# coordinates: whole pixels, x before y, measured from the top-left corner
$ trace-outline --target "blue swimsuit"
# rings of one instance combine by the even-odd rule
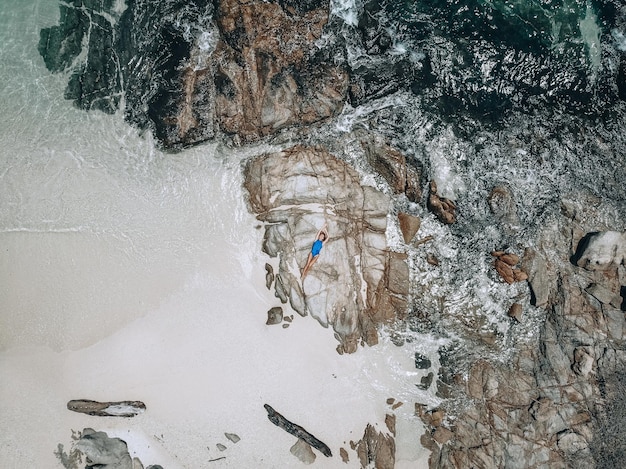
[[[322,241],[318,239],[313,244],[311,251],[312,256],[314,257],[318,256],[322,248],[323,244],[323,242]]]

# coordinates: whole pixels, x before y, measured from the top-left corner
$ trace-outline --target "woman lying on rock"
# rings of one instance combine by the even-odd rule
[[[304,279],[310,269],[317,260],[323,245],[327,242],[329,237],[326,224],[317,232],[316,239],[311,248],[311,252],[309,252],[307,262],[302,272],[301,278]]]

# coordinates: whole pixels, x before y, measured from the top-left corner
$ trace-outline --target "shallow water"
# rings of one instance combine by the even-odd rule
[[[12,1],[0,6],[0,60],[5,65],[0,71],[0,149],[0,284],[0,422],[9,430],[0,437],[0,458],[5,468],[61,467],[53,453],[60,442],[69,451],[71,430],[93,427],[123,438],[144,463],[173,468],[204,468],[208,460],[226,456],[211,467],[297,467],[301,464],[288,452],[295,439],[269,423],[262,405],[266,402],[328,443],[335,454],[352,439],[359,440],[367,422],[383,425],[388,396],[407,402],[398,412],[398,467],[424,464],[425,454],[417,443],[422,426],[413,415],[413,401],[436,405],[433,394],[413,391],[421,375],[413,366],[413,348],[398,348],[384,337],[380,346],[349,356],[338,356],[333,334],[312,319],[296,317],[289,329],[265,327],[265,312],[279,301],[265,288],[263,264],[269,260],[260,251],[262,232],[246,208],[241,187],[241,160],[266,148],[234,151],[208,144],[173,155],[158,151],[149,133],[143,135],[123,122],[122,116],[80,111],[62,98],[66,76],[48,74],[36,50],[39,29],[57,22],[58,4]],[[110,401],[133,399],[145,401],[148,411],[133,419],[104,419],[68,412],[65,402],[81,398]],[[425,336],[418,348],[436,362],[437,340]],[[224,439],[224,432],[238,433],[242,440],[235,446]],[[338,457],[324,462],[324,467],[346,467]],[[229,446],[225,452],[216,449],[217,442]],[[349,467],[358,467],[353,457]]]

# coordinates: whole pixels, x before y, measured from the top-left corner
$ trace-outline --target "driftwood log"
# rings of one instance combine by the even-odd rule
[[[145,411],[146,407],[144,403],[140,401],[101,402],[89,400],[72,400],[67,403],[67,408],[72,411],[95,416],[131,417],[133,417]]]
[[[289,433],[304,441],[327,457],[333,457],[330,448],[325,444],[300,426],[291,422],[277,412],[269,405],[265,404],[264,406],[268,413],[268,419],[277,426],[283,429]]]

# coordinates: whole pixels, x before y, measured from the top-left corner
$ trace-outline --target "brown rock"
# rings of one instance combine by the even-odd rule
[[[358,172],[323,149],[297,146],[277,153],[262,155],[249,161],[245,168],[244,188],[248,191],[250,208],[265,225],[264,251],[280,260],[274,283],[275,292],[283,303],[289,301],[292,308],[303,316],[310,315],[323,325],[334,327],[341,345],[337,350],[341,353],[354,353],[362,339],[369,345],[375,345],[378,339],[377,330],[379,324],[402,320],[408,313],[409,273],[406,254],[388,251],[385,234],[390,203],[390,197],[370,186],[361,186]],[[330,236],[317,261],[304,280],[292,272],[290,266],[297,265],[302,269],[317,231],[326,222]],[[318,205],[330,208],[321,212],[310,207]]]
[[[375,137],[367,136],[363,138],[363,147],[365,151],[365,157],[376,173],[381,175],[391,187],[394,193],[398,194],[404,192],[411,202],[419,202],[421,198],[420,181],[420,174],[415,168],[407,164],[405,156],[401,152],[385,143],[380,137]]]
[[[365,155],[368,162],[372,167],[376,173],[381,175],[391,187],[395,194],[404,192],[406,184],[406,161],[404,156],[398,151],[388,146],[381,142],[374,142],[365,146]]]
[[[420,438],[420,444],[425,448],[431,451],[435,450],[436,446],[437,446],[430,432],[425,432],[427,433],[422,434]]]
[[[515,266],[519,261],[519,257],[515,254],[509,253],[505,253],[501,255],[500,254],[499,259],[504,262],[511,266]]]
[[[435,181],[430,181],[430,191],[427,203],[428,209],[437,216],[437,217],[442,223],[449,224],[455,223],[456,219],[455,210],[456,212],[456,205],[452,200],[442,197],[437,194],[437,186]]]
[[[409,243],[413,238],[419,229],[421,224],[421,218],[402,212],[398,214],[399,223],[401,232],[402,232],[405,243]]]
[[[395,465],[395,441],[392,436],[377,432],[373,426],[368,424],[365,430],[363,438],[357,443],[356,450],[362,467],[368,467],[372,464],[378,469],[393,469]]]
[[[86,414],[94,416],[117,417],[133,417],[144,412],[146,408],[145,404],[140,401],[97,402],[99,401],[80,399],[82,400],[70,400],[67,404],[67,409],[72,411]]]
[[[433,439],[437,442],[441,444],[444,444],[450,440],[454,435],[452,431],[442,426],[441,426],[437,428],[433,434]]]
[[[340,456],[342,460],[344,463],[348,463],[349,461],[349,456],[347,450],[342,447],[340,449]]]
[[[514,283],[515,279],[515,275],[511,266],[506,263],[502,261],[498,258],[494,263],[496,270],[500,275],[504,281],[510,284]]]
[[[515,304],[512,304],[508,312],[508,316],[515,319],[516,321],[521,323],[522,315],[522,309],[523,311],[522,305],[518,303],[513,303]]]
[[[386,413],[385,419],[385,423],[390,432],[395,436],[396,434],[396,419],[395,415],[387,414]]]
[[[342,108],[347,89],[348,77],[343,68],[316,56],[315,40],[322,36],[322,30],[328,19],[328,8],[318,8],[307,11],[284,11],[279,3],[243,0],[220,0],[218,4],[217,23],[222,37],[211,59],[211,65],[206,68],[213,71],[215,92],[215,114],[217,123],[224,132],[239,135],[247,140],[255,139],[284,127],[300,124],[308,124],[330,117]]]
[[[517,214],[516,207],[511,190],[507,186],[501,185],[493,188],[488,198],[488,202],[492,213],[502,222],[512,225],[517,225],[519,221]]]
[[[427,254],[426,262],[431,265],[436,266],[440,265],[439,264],[439,261],[437,257],[432,254],[428,253],[430,254]]]
[[[517,282],[524,281],[528,279],[528,275],[523,270],[517,269],[513,269],[513,274],[515,282]]]
[[[442,424],[444,416],[445,416],[445,411],[442,409],[438,409],[434,411],[433,411],[431,415],[431,425],[434,427],[438,427]]]

